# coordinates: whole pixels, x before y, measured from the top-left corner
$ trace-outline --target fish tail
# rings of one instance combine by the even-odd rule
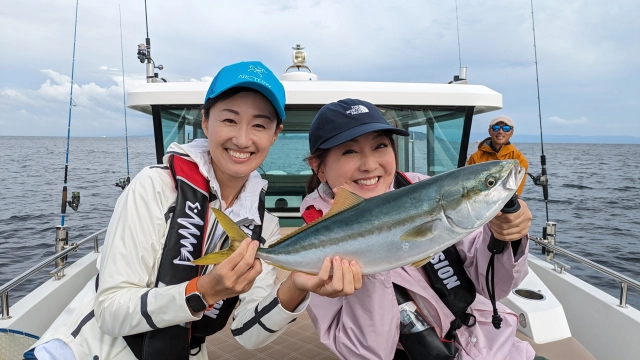
[[[229,245],[226,249],[208,254],[191,262],[192,264],[199,265],[204,265],[219,264],[230,256],[240,245],[243,240],[249,236],[230,218],[223,212],[212,207],[213,212],[226,233],[229,237]]]

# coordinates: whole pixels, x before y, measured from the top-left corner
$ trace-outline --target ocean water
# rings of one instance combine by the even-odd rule
[[[545,144],[550,185],[549,220],[557,222],[557,244],[636,280],[640,278],[640,181],[633,169],[640,169],[640,145],[555,144]],[[0,284],[4,284],[54,252],[55,226],[60,224],[60,203],[64,172],[66,137],[0,137],[1,190],[0,199],[3,210],[0,214]],[[81,191],[81,203],[77,213],[68,208],[65,222],[68,227],[71,242],[77,241],[107,226],[114,205],[122,191],[113,185],[119,178],[126,175],[125,138],[71,138],[68,182],[70,191]],[[130,138],[129,143],[130,172],[132,177],[144,167],[156,163],[153,138]],[[534,215],[530,233],[539,237],[546,219],[542,190],[529,180],[522,195]],[[569,272],[598,287],[617,298],[619,294],[619,283],[583,265],[559,257],[573,267]],[[307,147],[306,140],[302,139],[279,144],[290,148],[282,158],[270,157],[265,165],[267,169],[276,168],[280,161],[296,162],[300,171],[306,170],[303,161]],[[47,279],[51,266],[9,293],[12,305]],[[537,174],[540,170],[540,144],[523,143],[515,145],[529,158],[530,172]],[[640,293],[630,288],[629,303],[640,309]],[[70,256],[70,261],[74,261],[93,249],[89,244]],[[540,256],[540,248],[531,244],[531,254]],[[473,153],[477,145],[472,142],[468,154]]]

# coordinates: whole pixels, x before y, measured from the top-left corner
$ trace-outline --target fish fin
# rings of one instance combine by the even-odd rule
[[[343,211],[352,207],[360,203],[365,200],[365,199],[343,187],[339,187],[335,198],[332,206],[325,216],[328,217]]]
[[[333,205],[327,213],[313,222],[304,225],[273,242],[267,247],[271,248],[285,241],[310,227],[311,227],[327,219],[364,201],[365,199],[354,193],[342,187],[340,187],[334,201]]]
[[[417,268],[419,268],[423,266],[433,258],[433,256],[432,256],[421,260],[417,261],[412,264],[411,265]]]
[[[213,212],[226,233],[229,237],[229,245],[226,249],[219,251],[210,253],[198,259],[191,261],[192,264],[199,265],[204,265],[219,264],[227,258],[238,248],[240,244],[248,235],[228,216],[223,212],[215,208],[212,208]]]
[[[279,264],[274,263],[274,262],[262,260],[264,261],[270,265],[271,265],[280,269],[291,272],[301,272],[310,275],[317,275],[317,273],[308,273],[308,272],[291,269]]]
[[[434,221],[429,221],[418,225],[410,229],[401,235],[399,239],[403,241],[407,241],[424,240],[433,237],[435,234],[435,228],[439,220],[432,220]]]

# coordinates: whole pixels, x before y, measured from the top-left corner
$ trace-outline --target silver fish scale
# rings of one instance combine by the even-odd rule
[[[513,179],[521,175],[517,161],[509,160],[483,163],[447,172],[409,186],[368,199],[348,209],[310,227],[287,240],[268,249],[259,249],[257,257],[281,267],[311,273],[317,273],[326,257],[339,256],[344,259],[358,261],[364,274],[371,274],[411,264],[429,258],[475,231],[495,216],[516,190],[518,182]],[[411,229],[426,224],[431,224],[432,233],[418,232],[424,235],[412,240],[400,240],[401,236]],[[497,184],[491,188],[486,187],[485,180],[493,176]]]

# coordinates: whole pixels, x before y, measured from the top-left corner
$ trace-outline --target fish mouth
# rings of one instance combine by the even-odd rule
[[[526,169],[520,166],[519,162],[516,160],[512,160],[515,162],[512,168],[510,169],[508,174],[505,179],[503,187],[508,190],[511,191],[517,190],[523,179],[526,174]]]

